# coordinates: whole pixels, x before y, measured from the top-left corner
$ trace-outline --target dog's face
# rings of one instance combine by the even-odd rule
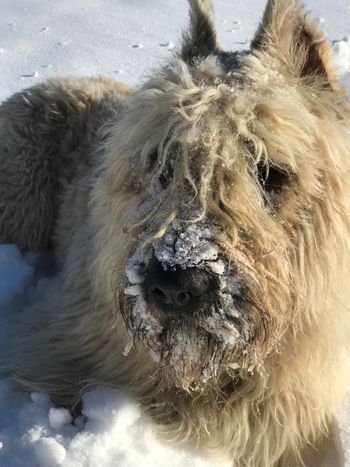
[[[217,43],[211,13],[206,2],[192,1],[192,34],[186,38],[182,51],[132,98],[112,143],[127,160],[126,179],[121,184],[125,199],[123,213],[129,232],[125,273],[119,291],[119,305],[132,342],[140,341],[152,356],[163,384],[189,390],[204,391],[234,381],[237,385],[252,372],[262,370],[270,355],[276,354],[286,335],[302,332],[303,321],[308,322],[315,310],[311,309],[305,297],[319,292],[308,288],[311,274],[320,275],[320,288],[326,287],[327,277],[324,271],[332,260],[323,249],[337,242],[335,205],[341,202],[341,173],[335,156],[341,149],[340,139],[333,136],[344,131],[336,110],[344,97],[329,63],[329,49],[294,1],[269,1],[264,19],[248,53],[223,53]],[[327,134],[339,142],[331,149],[327,144]],[[121,136],[130,128],[128,136]],[[315,270],[316,263],[322,274]]]

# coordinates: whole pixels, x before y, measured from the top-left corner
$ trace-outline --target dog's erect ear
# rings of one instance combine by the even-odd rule
[[[184,34],[183,39],[183,43],[180,55],[187,62],[191,62],[194,58],[201,57],[205,57],[213,53],[220,51],[221,49],[217,39],[213,10],[211,0],[189,0],[190,10],[190,26],[189,31]]]
[[[292,74],[302,77],[311,77],[316,76],[328,78],[331,81],[336,78],[336,72],[332,65],[332,50],[330,45],[326,40],[315,24],[310,21],[298,0],[269,0],[267,4],[263,18],[252,44],[253,49],[263,49],[267,51],[272,55],[280,60],[285,69]]]

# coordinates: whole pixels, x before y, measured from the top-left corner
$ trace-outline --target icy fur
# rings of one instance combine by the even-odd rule
[[[138,247],[128,263],[126,273],[129,283],[125,290],[125,294],[133,300],[130,320],[132,324],[133,334],[138,336],[151,349],[151,353],[155,361],[162,362],[162,346],[157,337],[163,331],[163,327],[147,305],[142,286],[146,276],[147,267],[152,256],[156,258],[165,270],[179,268],[184,269],[196,267],[205,269],[217,277],[219,284],[219,298],[220,306],[212,308],[198,323],[202,330],[214,336],[227,349],[234,349],[237,344],[242,341],[242,334],[248,340],[249,334],[248,325],[243,323],[243,329],[239,331],[232,322],[232,318],[242,319],[240,313],[235,304],[235,298],[241,291],[242,286],[238,277],[233,275],[228,261],[222,257],[218,243],[224,243],[226,239],[218,226],[206,219],[197,223],[192,223],[176,220],[171,223],[163,237],[148,243],[146,237],[140,238]],[[201,342],[195,342],[186,336],[181,330],[173,338],[170,361],[175,371],[181,372],[184,359],[192,364],[199,360]],[[126,356],[132,347],[133,336],[125,349]]]

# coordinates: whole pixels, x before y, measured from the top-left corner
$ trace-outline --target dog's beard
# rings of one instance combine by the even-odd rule
[[[252,271],[247,268],[246,258],[241,257],[240,261],[246,270],[245,274],[240,274],[235,270],[237,262],[230,262],[220,255],[218,246],[212,241],[213,237],[220,238],[219,231],[196,225],[187,226],[179,236],[180,224],[175,224],[162,239],[157,240],[147,247],[142,246],[129,261],[127,272],[129,283],[125,290],[120,294],[120,308],[130,336],[130,342],[126,345],[125,354],[129,351],[136,339],[145,345],[158,366],[158,376],[165,385],[192,391],[203,391],[217,383],[224,374],[237,375],[242,370],[250,371],[260,363],[262,344],[265,340],[267,325],[266,317],[256,299],[259,295],[256,290],[258,282]],[[143,273],[153,254],[163,265],[164,269],[174,267],[180,264],[182,268],[195,267],[205,268],[214,274],[219,285],[218,290],[212,298],[190,313],[174,310],[162,311],[149,301],[145,288]],[[174,249],[174,237],[178,238],[177,247]],[[195,246],[191,245],[191,240],[195,239]]]
[[[166,386],[175,386],[185,390],[202,391],[218,382],[219,378],[223,373],[236,374],[240,370],[250,370],[259,363],[259,357],[254,345],[255,329],[254,323],[243,317],[239,311],[231,309],[229,313],[213,305],[207,310],[200,310],[190,319],[180,315],[174,316],[159,311],[150,307],[140,286],[134,285],[127,288],[121,298],[121,308],[123,316],[130,334],[130,342],[125,348],[127,354],[135,339],[142,342],[147,348],[158,367],[158,376]]]

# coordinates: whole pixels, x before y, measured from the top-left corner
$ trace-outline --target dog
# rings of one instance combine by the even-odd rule
[[[215,456],[229,458],[236,467],[298,466],[320,449],[346,386],[347,369],[345,356],[349,340],[349,298],[350,104],[331,61],[331,47],[297,0],[269,0],[262,20],[248,52],[223,52],[217,38],[210,0],[190,0],[190,27],[171,59],[137,90],[106,78],[54,79],[17,93],[0,107],[0,241],[17,243],[22,249],[50,249],[55,256],[56,273],[43,293],[24,310],[5,365],[12,379],[26,391],[46,391],[56,403],[73,408],[84,391],[98,384],[113,386],[135,398],[154,421],[156,432],[175,443],[187,443]]]

